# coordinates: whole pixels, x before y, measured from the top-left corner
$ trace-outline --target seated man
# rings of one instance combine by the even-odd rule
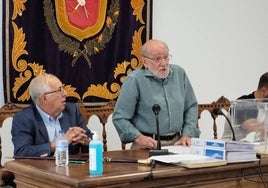
[[[69,143],[69,154],[78,154],[80,150],[83,152],[88,152],[88,146],[92,133],[84,124],[77,105],[73,103],[67,103],[66,98],[67,94],[61,81],[54,75],[44,73],[33,78],[29,86],[30,95],[33,102],[30,106],[15,114],[12,123],[12,139],[14,146],[14,156],[29,156],[33,157],[52,156],[55,150],[56,139],[58,135],[59,130],[65,130],[65,137]]]
[[[191,145],[191,137],[199,137],[200,133],[196,126],[198,117],[198,104],[193,89],[185,72],[180,66],[169,64],[170,57],[168,48],[166,44],[159,40],[149,40],[142,46],[142,55],[141,59],[143,66],[129,74],[123,84],[113,112],[113,122],[121,139],[122,143],[129,143],[133,142],[132,148],[142,148],[153,149],[157,148],[157,136],[156,119],[152,107],[156,104],[160,105],[159,118],[159,128],[161,145],[169,145],[180,144],[186,146]]]
[[[233,126],[236,138],[237,141],[241,140],[248,141],[257,141],[263,138],[264,132],[263,119],[263,115],[261,110],[255,105],[247,103],[246,104],[247,99],[249,102],[255,100],[253,99],[259,100],[268,98],[268,72],[266,73],[265,73],[260,77],[257,89],[250,94],[248,95],[244,95],[238,98],[237,100],[241,100],[241,101],[236,108],[237,110],[235,111],[236,115],[236,120],[232,126]],[[225,123],[224,131],[222,139],[231,139],[231,135],[232,135],[230,127]],[[230,112],[227,116],[231,117]]]

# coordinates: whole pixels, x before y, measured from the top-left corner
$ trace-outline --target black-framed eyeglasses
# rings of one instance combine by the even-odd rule
[[[53,91],[47,92],[44,93],[44,95],[55,93],[61,94],[62,92],[63,94],[64,88],[65,85],[64,84],[57,89]]]
[[[161,56],[153,58],[152,57],[142,56],[153,61],[157,63],[159,63],[163,61],[164,60],[165,61],[169,61],[170,60],[172,56],[170,54],[166,54],[168,55],[165,55],[161,57]]]

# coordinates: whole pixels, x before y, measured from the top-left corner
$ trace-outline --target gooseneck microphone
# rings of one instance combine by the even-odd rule
[[[152,111],[154,112],[156,121],[157,135],[158,136],[157,141],[157,149],[160,150],[161,150],[161,145],[160,138],[159,134],[160,136],[159,129],[159,112],[161,109],[159,105],[158,104],[154,104],[152,107]]]
[[[149,152],[149,156],[162,155],[167,155],[169,154],[168,149],[161,149],[160,133],[159,128],[159,112],[161,109],[161,108],[158,104],[154,104],[152,107],[152,111],[154,112],[156,121],[157,135],[157,149],[155,150],[150,150]]]
[[[213,113],[217,115],[223,115],[227,121],[230,127],[232,134],[232,140],[235,141],[236,140],[235,135],[235,133],[232,126],[230,121],[228,117],[224,114],[220,108],[216,107],[213,109]]]

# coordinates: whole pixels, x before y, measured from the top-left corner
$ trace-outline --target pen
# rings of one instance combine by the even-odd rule
[[[78,164],[85,164],[87,162],[83,161],[79,161],[73,160],[69,160],[69,163]]]

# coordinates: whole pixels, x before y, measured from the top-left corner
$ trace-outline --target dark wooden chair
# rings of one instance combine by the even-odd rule
[[[114,107],[115,105],[115,101],[112,100],[106,103],[86,103],[78,102],[78,105],[84,121],[87,124],[88,121],[91,116],[95,115],[99,118],[100,122],[102,125],[102,130],[103,146],[104,151],[107,151],[107,136],[106,125],[109,117],[113,112]],[[125,147],[126,146],[122,145],[122,148],[125,149]]]
[[[18,105],[10,103],[6,103],[5,105],[0,108],[0,128],[2,128],[4,120],[8,118],[9,117],[13,117],[15,113],[19,111],[25,107],[24,105]],[[14,176],[14,174],[13,173],[8,171],[1,165],[0,166],[0,170],[1,186],[3,186],[13,184]],[[0,139],[0,159],[2,159],[2,145],[4,144],[5,140]],[[6,134],[2,132],[1,132],[1,134]],[[10,157],[12,157],[11,155]]]
[[[215,101],[210,104],[198,104],[198,120],[200,120],[201,116],[201,115],[204,111],[208,111],[210,114],[213,120],[212,129],[213,127],[213,137],[214,139],[218,139],[218,126],[216,122],[218,115],[214,114],[213,111],[216,108],[223,109],[227,111],[229,110],[230,106],[230,101],[226,98],[223,96],[221,96],[215,103]],[[199,128],[199,123],[197,123],[197,127]]]

